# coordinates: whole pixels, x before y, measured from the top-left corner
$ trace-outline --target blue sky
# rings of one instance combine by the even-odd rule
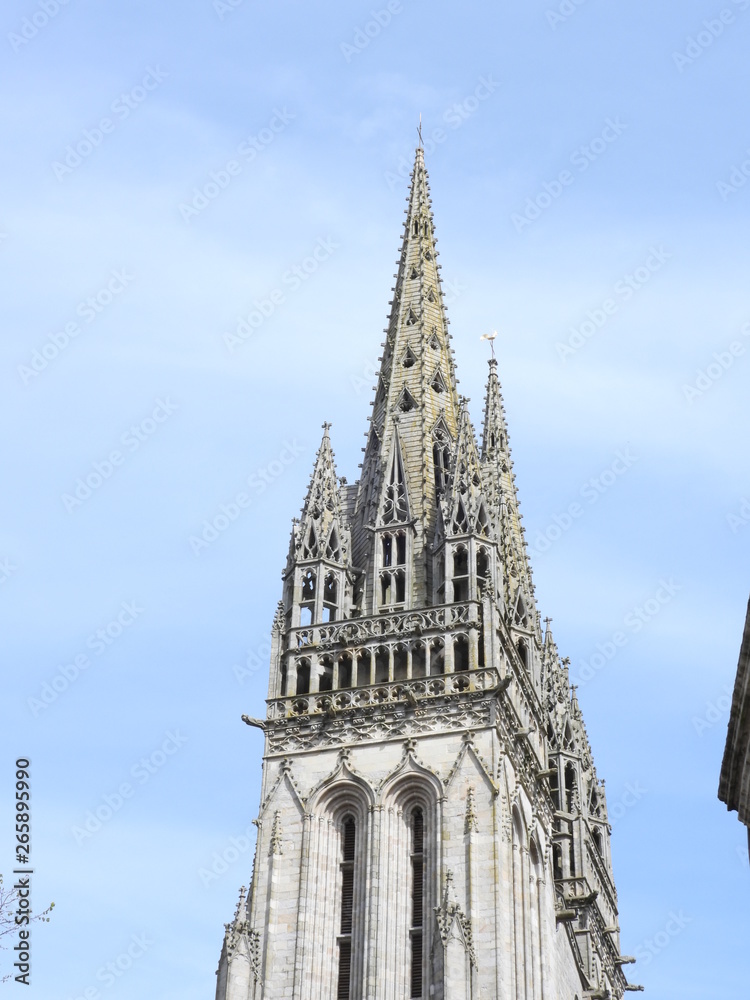
[[[355,480],[369,409],[420,112],[459,376],[479,426],[488,354],[478,335],[494,328],[521,499],[540,605],[575,676],[600,774],[607,778],[624,952],[641,957],[629,976],[660,1000],[739,1000],[747,994],[750,875],[743,829],[715,798],[748,589],[750,476],[746,454],[750,361],[748,113],[750,2],[682,0],[680,4],[550,0],[463,6],[417,0],[371,4],[182,0],[113,2],[24,0],[3,9],[0,247],[4,317],[0,356],[4,472],[0,542],[4,659],[0,833],[0,871],[11,868],[11,770],[17,755],[32,758],[35,903],[57,902],[53,922],[35,932],[33,996],[47,1000],[101,997],[195,1000],[212,996],[222,933],[251,867],[262,741],[238,717],[264,713],[267,645],[292,518],[302,504],[323,420],[330,420],[339,473]],[[253,505],[203,548],[189,541],[246,487]],[[88,814],[110,801],[113,816],[91,835],[80,834]],[[210,881],[204,874],[233,845],[238,859]],[[95,473],[89,496],[76,483]]]

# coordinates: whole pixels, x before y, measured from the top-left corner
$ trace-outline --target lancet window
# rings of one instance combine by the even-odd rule
[[[410,998],[423,998],[423,972],[424,878],[424,816],[421,808],[416,807],[411,815],[411,916],[410,939],[411,961],[411,983]]]
[[[356,840],[357,833],[355,819],[350,816],[343,821],[341,833],[341,857],[339,878],[341,919],[338,940],[338,971],[337,1000],[349,1000],[351,992],[352,964],[352,942],[353,930]]]

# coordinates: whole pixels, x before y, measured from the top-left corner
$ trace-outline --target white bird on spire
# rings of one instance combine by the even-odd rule
[[[492,333],[488,333],[480,335],[480,340],[489,341],[491,346],[492,356],[493,360],[495,358],[494,341],[498,335],[497,331],[495,329]]]

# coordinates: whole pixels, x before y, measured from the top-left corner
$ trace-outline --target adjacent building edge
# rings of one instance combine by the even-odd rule
[[[748,848],[750,854],[750,601],[748,606],[730,715],[727,739],[721,772],[719,791],[719,799],[725,803],[729,811],[737,811],[739,820],[748,827]]]

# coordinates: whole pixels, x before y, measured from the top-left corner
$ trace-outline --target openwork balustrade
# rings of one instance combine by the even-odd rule
[[[391,615],[321,624],[301,629],[292,629],[287,635],[287,651],[283,653],[276,698],[308,695],[422,680],[482,669],[485,665],[480,603],[468,602],[460,605],[449,605],[416,612],[395,612]]]
[[[404,703],[405,707],[416,707],[422,700],[475,691],[488,691],[497,687],[500,679],[498,672],[492,667],[438,676],[432,676],[406,682],[393,682],[328,692],[320,692],[273,699],[269,705],[269,719],[275,719],[306,715],[334,716],[337,712],[371,706],[375,707]]]
[[[343,645],[357,645],[373,638],[445,631],[480,620],[481,606],[478,602],[467,602],[460,604],[452,604],[415,611],[404,611],[364,618],[359,618],[319,624],[288,630],[288,648],[306,649],[312,647]]]

